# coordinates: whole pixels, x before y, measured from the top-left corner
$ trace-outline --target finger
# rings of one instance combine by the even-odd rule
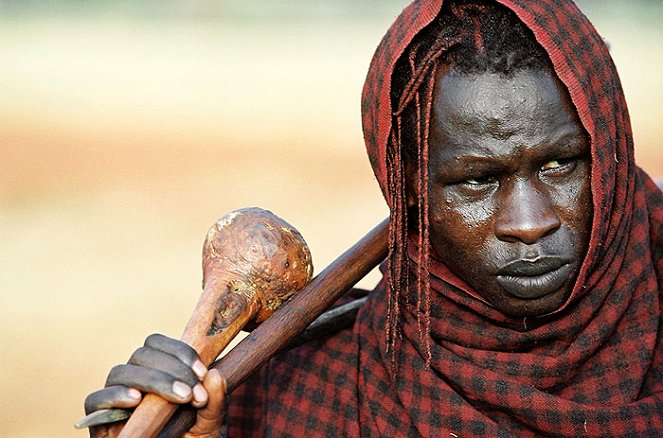
[[[223,420],[222,409],[224,408],[226,391],[227,391],[227,383],[218,370],[213,370],[203,383],[203,385],[208,395],[208,401],[206,407],[198,412],[202,418],[217,418],[221,421]]]
[[[225,393],[227,389],[226,381],[221,376],[217,370],[211,370],[206,377],[203,384],[208,394],[209,399],[205,407],[197,411],[196,423],[184,437],[189,438],[214,437],[219,436],[220,429],[225,416]]]
[[[115,408],[129,408],[137,406],[142,396],[139,390],[122,386],[111,386],[92,393],[86,397],[84,405],[86,414],[102,409]]]
[[[107,379],[106,386],[120,385],[135,388],[141,391],[156,394],[167,400],[177,404],[186,403],[190,401],[192,397],[192,390],[189,386],[166,373],[155,369],[135,366],[131,365],[118,365],[112,368]]]
[[[200,408],[206,405],[208,401],[208,394],[206,390],[200,382],[192,388],[193,394],[193,398],[191,404],[196,408]]]
[[[194,386],[199,382],[199,378],[190,367],[173,356],[167,353],[147,347],[141,347],[133,353],[127,364],[138,366],[160,370],[172,376],[176,379],[186,383],[190,386]]]
[[[170,338],[160,334],[152,334],[146,338],[144,346],[165,352],[174,356],[192,368],[194,372],[198,375],[201,380],[203,379],[207,372],[207,368],[200,359],[196,351],[189,345],[181,341]]]

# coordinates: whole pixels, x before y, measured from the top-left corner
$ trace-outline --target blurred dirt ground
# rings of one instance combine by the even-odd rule
[[[370,56],[390,20],[335,22],[200,23],[189,20],[127,20],[101,16],[78,18],[37,16],[0,20],[0,322],[1,363],[0,436],[84,436],[71,426],[80,417],[85,394],[100,387],[110,366],[126,360],[147,334],[156,331],[178,337],[200,290],[200,254],[205,231],[218,217],[235,208],[255,205],[270,209],[296,226],[310,243],[318,271],[388,214],[364,154],[360,125],[359,98]],[[663,96],[663,60],[660,29],[643,29],[634,21],[606,21],[597,26],[609,40],[624,83],[635,130],[638,162],[652,174],[663,175],[663,149],[659,143]],[[376,275],[363,283],[370,288]]]

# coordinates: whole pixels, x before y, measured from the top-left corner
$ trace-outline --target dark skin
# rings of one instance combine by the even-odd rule
[[[465,74],[444,67],[436,80],[429,141],[429,210],[431,245],[448,267],[487,302],[505,314],[521,317],[537,317],[555,312],[566,302],[571,293],[588,244],[592,212],[590,173],[589,141],[566,90],[554,74],[546,70],[523,70],[510,77],[492,73]],[[416,187],[413,166],[408,165],[408,187]],[[410,197],[419,196],[413,190]]]
[[[443,67],[436,81],[431,123],[429,172],[430,232],[432,247],[451,269],[487,302],[509,316],[534,317],[549,314],[559,309],[570,296],[587,247],[592,214],[589,142],[565,89],[551,72],[544,70],[524,70],[509,77],[488,73],[465,75]],[[177,340],[153,335],[131,358],[128,365],[120,365],[112,369],[105,389],[88,395],[85,411],[90,412],[106,407],[130,407],[138,404],[141,391],[158,394],[176,403],[191,403],[200,408],[197,423],[188,437],[216,437],[224,414],[222,409],[225,384],[216,372],[206,373],[193,349]],[[115,436],[121,425],[93,430],[93,436]],[[407,175],[408,187],[415,187],[416,169],[408,162]],[[416,205],[417,192],[409,190],[411,205]]]
[[[183,437],[188,438],[219,438],[222,421],[224,417],[225,381],[216,370],[208,371],[193,348],[183,342],[154,333],[146,338],[145,345],[134,352],[127,364],[119,365],[111,369],[104,388],[88,395],[85,401],[86,414],[105,408],[133,408],[141,402],[143,392],[157,394],[170,402],[178,404],[190,404],[198,409],[196,423]],[[116,437],[120,432],[125,422],[90,428],[90,437]]]

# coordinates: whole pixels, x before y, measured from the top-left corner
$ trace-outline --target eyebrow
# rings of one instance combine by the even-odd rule
[[[508,166],[504,162],[494,160],[500,157],[486,156],[464,155],[453,157],[448,160],[443,159],[438,164],[441,168],[445,168],[443,174],[451,176],[458,174],[475,174],[479,173],[483,174],[488,173],[497,173],[502,171]]]
[[[507,156],[490,153],[482,154],[480,148],[476,154],[468,155],[459,155],[444,157],[438,162],[439,165],[454,171],[464,171],[499,172],[508,166],[499,159],[506,159]],[[552,159],[559,158],[568,158],[572,156],[584,153],[589,153],[589,147],[582,144],[585,137],[583,133],[570,132],[563,135],[556,139],[544,143],[546,147],[542,149],[537,149],[536,156],[541,159],[548,158]]]
[[[563,135],[558,138],[545,144],[552,147],[552,156],[568,157],[585,152],[589,152],[589,140],[583,132],[572,132]],[[551,149],[548,149],[541,151],[541,155],[547,154],[545,153]],[[583,143],[584,139],[588,142]]]

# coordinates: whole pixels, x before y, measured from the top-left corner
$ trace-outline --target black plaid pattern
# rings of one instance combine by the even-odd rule
[[[386,299],[384,278],[360,313],[353,329],[303,346],[277,357],[232,395],[229,413],[230,436],[429,436],[474,437],[588,436],[663,437],[663,297],[663,194],[634,163],[631,128],[618,75],[600,36],[571,0],[497,0],[517,14],[549,54],[557,74],[568,89],[583,124],[591,139],[594,216],[589,250],[572,297],[562,310],[542,321],[526,321],[509,318],[480,301],[438,261],[432,260],[431,279],[434,295],[431,312],[432,367],[426,368],[414,309],[405,308],[394,374],[385,336]],[[388,32],[373,58],[363,93],[362,104],[364,134],[371,162],[381,187],[386,190],[386,149],[391,129],[390,86],[394,65],[412,39],[439,13],[442,1],[418,1],[407,7]],[[411,242],[410,259],[417,261],[416,242]]]

